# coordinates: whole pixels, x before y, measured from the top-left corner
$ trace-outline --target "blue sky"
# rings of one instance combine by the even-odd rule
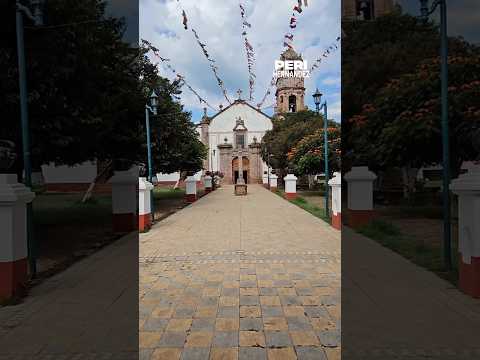
[[[219,104],[228,105],[217,84],[213,74],[190,29],[192,27],[197,31],[201,39],[207,46],[207,50],[218,66],[218,73],[224,82],[230,99],[237,99],[236,91],[241,88],[244,99],[248,93],[248,74],[245,50],[241,34],[242,30],[239,5],[239,1],[196,0],[140,0],[139,24],[140,28],[140,38],[146,39],[159,48],[162,56],[171,59],[171,63],[175,68],[204,99],[217,108]],[[252,26],[248,33],[249,41],[255,50],[255,59],[254,71],[257,77],[252,105],[258,104],[266,91],[272,75],[274,62],[283,50],[283,35],[290,31],[289,22],[293,7],[298,0],[241,0],[245,7],[247,20]],[[297,27],[294,31],[295,38],[293,44],[295,48],[311,66],[335,40],[340,34],[340,0],[309,0],[308,5],[297,17]],[[312,110],[315,106],[311,96],[317,86],[328,102],[330,118],[340,121],[341,102],[340,69],[341,52],[338,50],[327,58],[305,83],[307,104]],[[192,114],[193,121],[197,122],[203,112],[203,105],[185,86],[180,100]],[[183,29],[181,13],[182,8],[187,12],[189,30]],[[173,74],[159,64],[160,75],[173,79]],[[262,106],[268,106],[274,103],[274,90]],[[263,110],[268,114],[273,114],[273,108]],[[213,110],[209,109],[209,115],[214,114]],[[154,63],[159,61],[152,56]]]

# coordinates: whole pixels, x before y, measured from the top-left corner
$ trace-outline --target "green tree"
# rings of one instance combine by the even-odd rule
[[[282,114],[281,117],[275,117],[273,120],[273,126],[272,130],[267,131],[262,139],[262,157],[264,161],[268,161],[270,153],[270,166],[282,172],[286,171],[289,164],[288,157],[288,153],[292,148],[296,144],[303,138],[308,135],[323,127],[323,117],[318,115],[312,111],[301,111],[299,112]]]
[[[366,104],[360,114],[352,117],[349,121],[351,128],[351,141],[355,150],[354,156],[357,163],[368,163],[372,167],[393,166],[415,168],[441,162],[441,132],[440,113],[441,109],[440,90],[440,59],[434,58],[423,62],[411,73],[403,75],[391,81],[377,93],[370,104]],[[478,100],[480,93],[480,49],[468,46],[471,50],[469,56],[458,56],[452,55],[449,59],[449,116],[451,151],[451,168],[455,177],[458,173],[462,162],[466,160],[474,160],[478,155],[473,147],[472,138],[475,129],[480,128],[480,106]]]
[[[295,145],[288,154],[288,159],[291,167],[297,175],[314,175],[325,171],[324,152],[324,129],[322,128],[317,130],[312,134],[306,136]],[[340,132],[340,125],[330,126],[327,130],[328,137],[329,163],[329,171],[338,171],[340,168],[340,157],[341,153],[340,148],[341,143]]]
[[[45,6],[45,26],[33,27],[29,20],[25,18],[25,45],[32,161],[34,167],[50,162],[73,165],[89,160],[114,160],[117,168],[127,167],[136,162],[146,162],[145,129],[145,107],[153,87],[158,89],[160,106],[158,118],[153,119],[154,154],[158,171],[194,170],[199,168],[199,157],[203,156],[203,149],[196,140],[194,128],[190,121],[190,115],[184,112],[176,97],[180,92],[180,84],[160,78],[155,67],[147,57],[148,47],[128,44],[122,39],[125,28],[123,20],[106,16],[106,2],[102,0],[48,0]],[[0,55],[0,66],[7,71],[0,72],[0,104],[3,112],[0,139],[12,140],[17,145],[17,173],[22,171],[17,57],[15,27],[15,1],[0,4],[0,17],[7,31]]]
[[[123,20],[105,16],[105,2],[98,0],[75,1],[71,0],[51,0],[44,3],[45,25],[35,28],[25,16],[25,47],[32,160],[34,168],[48,162],[72,165],[88,160],[125,159],[131,162],[138,160],[139,150],[143,139],[139,124],[143,111],[144,97],[138,64],[138,50],[122,40],[124,29]],[[17,56],[15,28],[15,1],[2,2],[0,14],[8,32],[0,57],[0,66],[5,69],[0,76],[0,89],[3,95],[0,101],[4,114],[5,124],[0,131],[0,137],[14,141],[17,146],[17,153],[21,156],[21,150]]]

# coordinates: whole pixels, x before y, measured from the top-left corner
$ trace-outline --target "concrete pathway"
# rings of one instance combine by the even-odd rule
[[[142,359],[249,359],[340,359],[340,232],[333,229],[321,220],[257,185],[249,185],[247,197],[233,196],[233,187],[225,186],[159,223],[149,232],[140,236],[140,347]]]
[[[342,335],[344,359],[470,359],[480,359],[480,299],[474,299],[465,295],[452,285],[434,274],[416,265],[372,240],[344,227],[342,231],[342,277],[343,305],[342,320],[344,331]]]
[[[33,288],[21,304],[13,306],[0,307],[0,360],[16,360],[97,359],[132,360],[138,357],[137,325],[138,283],[137,269],[138,237],[135,232],[117,241],[94,254],[76,263],[64,271],[48,279]]]

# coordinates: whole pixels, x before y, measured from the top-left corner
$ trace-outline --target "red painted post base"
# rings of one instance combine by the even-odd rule
[[[206,187],[205,190],[205,194],[207,194],[211,192],[212,190],[212,188],[208,187]]]
[[[136,214],[132,213],[127,213],[129,214],[113,214],[113,231],[116,233],[127,233],[138,230],[137,229],[137,218]]]
[[[277,187],[270,187],[270,191],[275,192],[277,191]]]
[[[197,199],[196,194],[186,194],[185,197],[185,201],[188,203],[192,203],[196,201]]]
[[[6,262],[0,262],[0,299],[6,300],[11,298],[14,296],[21,296],[25,295],[26,291],[26,286],[28,278],[28,262],[26,258],[14,261]]]
[[[152,224],[151,219],[151,213],[147,214],[139,215],[139,219],[138,223],[139,227],[139,231],[145,231],[151,228]]]
[[[460,253],[459,268],[459,286],[460,290],[466,294],[475,298],[480,298],[480,257],[471,257],[471,263],[469,264],[463,262],[461,254]]]
[[[331,223],[332,227],[338,230],[341,230],[342,223],[341,220],[341,213],[337,213],[337,214],[332,213]]]
[[[284,196],[287,200],[292,200],[296,199],[297,195],[297,193],[285,193]]]
[[[348,209],[348,225],[353,228],[357,228],[363,226],[367,224],[376,217],[376,214],[374,210],[354,210]]]

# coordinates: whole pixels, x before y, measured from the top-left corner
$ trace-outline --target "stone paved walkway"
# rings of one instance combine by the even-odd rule
[[[161,222],[140,237],[140,348],[142,359],[223,359],[273,360],[280,359],[340,359],[340,233],[319,219],[257,185],[250,185],[248,197],[235,197],[231,185],[221,188]]]

